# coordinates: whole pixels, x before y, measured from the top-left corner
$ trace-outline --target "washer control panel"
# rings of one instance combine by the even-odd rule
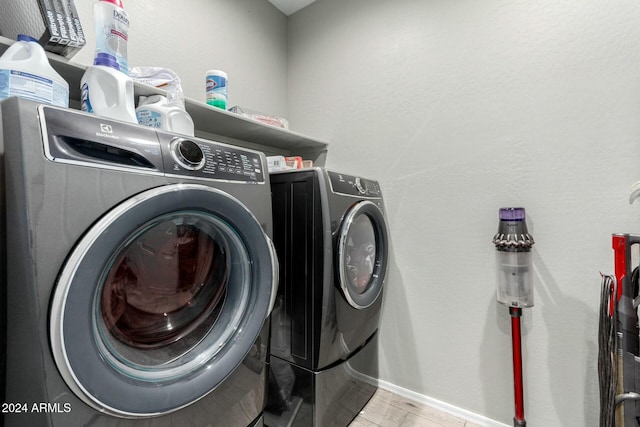
[[[378,182],[376,181],[350,175],[338,173],[331,171],[327,171],[330,180],[332,192],[337,194],[341,194],[353,196],[359,196],[369,198],[381,198],[381,190]]]
[[[171,156],[165,156],[165,172],[168,174],[185,175],[231,181],[265,182],[264,170],[260,153],[203,139],[186,137],[178,137],[173,134],[158,133],[161,147],[167,147]]]
[[[153,174],[157,174],[250,183],[265,183],[266,159],[262,153],[214,141],[171,133],[144,126],[116,121],[77,111],[49,106],[40,106],[39,110],[45,155],[51,161],[68,163],[83,166],[122,170],[137,170]]]

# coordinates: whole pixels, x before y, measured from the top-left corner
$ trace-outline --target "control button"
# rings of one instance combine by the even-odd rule
[[[177,145],[177,149],[180,156],[188,163],[193,165],[197,165],[204,159],[204,155],[200,147],[192,141],[188,140],[181,140]]]
[[[205,156],[200,146],[191,140],[180,138],[175,138],[171,144],[171,154],[178,163],[185,168],[191,170],[197,170],[202,168],[205,164]]]
[[[366,193],[366,189],[363,185],[360,179],[361,178],[355,178],[355,186],[358,191],[360,194],[364,194]]]

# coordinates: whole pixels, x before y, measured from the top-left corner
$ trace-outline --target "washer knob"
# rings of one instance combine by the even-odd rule
[[[171,153],[175,160],[182,166],[191,170],[196,170],[202,168],[205,163],[205,157],[201,148],[194,142],[188,139],[180,138],[175,138],[171,144]]]
[[[355,186],[359,193],[364,195],[366,193],[366,189],[363,185],[359,177],[356,177],[355,180]]]

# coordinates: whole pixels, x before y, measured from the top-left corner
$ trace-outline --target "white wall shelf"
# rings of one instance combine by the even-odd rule
[[[217,140],[263,151],[269,155],[278,154],[287,156],[292,155],[299,155],[306,159],[313,160],[316,165],[324,166],[328,144],[324,141],[306,136],[296,132],[268,125],[256,120],[251,119],[190,99],[186,99],[185,105],[194,122],[197,136]],[[62,56],[46,52],[52,66],[70,85],[70,107],[79,109],[80,93],[80,81],[87,67],[73,62]],[[135,83],[135,90],[136,98],[141,95],[147,96],[164,92],[151,86]],[[0,55],[4,52],[14,41],[0,35]]]

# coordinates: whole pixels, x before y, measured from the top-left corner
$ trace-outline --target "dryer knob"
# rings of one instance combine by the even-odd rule
[[[171,147],[171,151],[174,158],[177,162],[187,169],[196,170],[202,168],[205,162],[205,156],[200,146],[191,140],[180,138],[175,138],[172,142]]]
[[[366,189],[363,185],[360,179],[361,178],[355,178],[355,186],[359,193],[364,194],[366,193]]]

